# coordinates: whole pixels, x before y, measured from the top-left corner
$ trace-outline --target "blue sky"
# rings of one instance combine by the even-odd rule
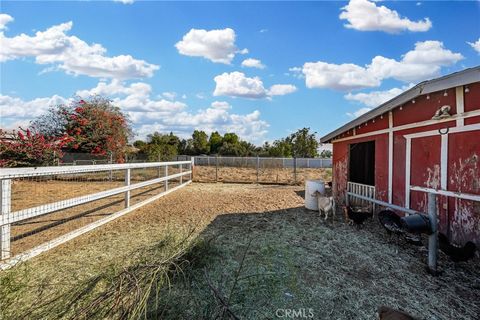
[[[112,1],[52,2],[33,2],[3,1],[0,12],[0,62],[1,74],[0,105],[1,127],[27,126],[29,120],[41,114],[53,103],[66,102],[76,94],[83,96],[98,93],[111,97],[131,117],[138,139],[153,131],[174,132],[185,137],[195,129],[237,132],[244,138],[256,143],[283,137],[299,128],[310,127],[321,136],[418,82],[480,64],[480,2],[384,1],[353,0],[320,2],[169,2],[137,1],[127,4]]]

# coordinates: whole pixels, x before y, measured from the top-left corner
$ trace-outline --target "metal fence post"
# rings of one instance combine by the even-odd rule
[[[11,211],[11,182],[10,178],[5,180],[1,180],[0,189],[0,196],[1,194],[0,203],[1,215],[8,215]],[[0,233],[0,245],[1,255],[0,257],[2,260],[10,257],[10,224],[6,224],[1,226]]]
[[[215,178],[215,182],[218,182],[218,154],[216,157],[216,165]]]
[[[294,168],[294,184],[298,183],[297,182],[297,158],[295,157],[293,158],[294,162],[293,164]]]
[[[167,178],[165,181],[165,192],[168,191],[168,180],[167,176],[168,178],[168,165],[165,165],[165,177]]]
[[[126,186],[130,186],[131,182],[131,169],[126,169],[125,176],[125,184]],[[131,191],[129,190],[125,192],[125,208],[131,207],[130,206],[130,199]]]
[[[259,171],[260,159],[258,155],[257,154],[256,169],[256,182],[258,185],[259,181]]]
[[[429,236],[428,247],[428,266],[430,273],[435,275],[437,272],[437,265],[438,247],[437,243],[438,239],[437,218],[437,212],[436,195],[433,193],[428,193],[428,214],[430,222],[431,230],[431,235]]]

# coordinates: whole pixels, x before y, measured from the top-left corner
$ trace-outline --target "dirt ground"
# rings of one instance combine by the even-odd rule
[[[304,185],[305,180],[312,179],[321,179],[325,181],[331,181],[332,176],[330,168],[320,168],[316,169],[310,168],[297,168],[296,178],[292,168],[260,168],[258,174],[258,182],[272,184]],[[236,183],[257,183],[257,172],[256,168],[238,167],[219,167],[218,170],[213,166],[194,166],[194,182],[213,182]]]
[[[211,248],[203,254],[206,261],[200,266],[193,266],[170,284],[169,288],[162,291],[162,319],[210,319],[218,316],[218,304],[211,288],[225,296],[233,314],[240,319],[270,319],[278,317],[278,310],[305,310],[313,313],[315,319],[374,319],[377,308],[381,305],[402,309],[421,319],[477,319],[480,312],[480,260],[454,264],[442,254],[439,261],[443,274],[436,278],[425,273],[426,248],[407,245],[395,237],[389,238],[375,220],[359,228],[345,225],[342,215],[337,215],[334,221],[325,221],[316,213],[303,208],[303,188],[296,186],[273,186],[242,184],[208,184],[194,183],[89,233],[41,255],[14,269],[21,277],[23,284],[15,289],[16,299],[3,309],[5,320],[24,311],[53,292],[58,292],[77,285],[80,280],[94,276],[100,270],[108,268],[125,268],[139,251],[161,241],[167,233],[182,233],[194,227],[197,237],[206,241]]]
[[[11,226],[11,254],[15,255],[58,237],[123,209],[124,205],[124,193],[114,196],[30,219],[17,222]],[[94,180],[90,175],[90,180],[77,178],[70,180],[59,179],[55,180],[16,180],[12,186],[12,211],[15,211],[95,193],[123,186],[125,182],[120,179],[111,181],[101,176]],[[163,182],[131,191],[131,205],[147,199],[163,191],[165,187]],[[138,177],[133,176],[132,183],[154,178],[150,176]],[[178,178],[169,182],[169,187],[173,187],[179,184]]]

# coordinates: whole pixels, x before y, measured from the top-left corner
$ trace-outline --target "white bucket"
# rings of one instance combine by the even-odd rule
[[[317,197],[312,196],[312,194],[316,191],[320,192],[323,195],[325,195],[325,186],[324,181],[320,180],[306,180],[305,189],[305,207],[310,210],[313,210],[318,211],[318,206]]]

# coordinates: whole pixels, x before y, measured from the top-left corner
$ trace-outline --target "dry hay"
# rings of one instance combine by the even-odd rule
[[[213,184],[193,184],[166,197],[51,251],[14,270],[25,283],[16,290],[17,298],[8,310],[10,315],[21,314],[36,302],[69,290],[109,269],[114,280],[117,275],[150,259],[144,256],[145,248],[154,247],[168,235],[176,234],[179,239],[193,227],[208,248],[194,248],[184,258],[190,261],[189,255],[201,255],[204,261],[184,266],[183,271],[172,276],[170,286],[158,291],[157,306],[162,318],[171,319],[213,318],[219,316],[247,319],[274,318],[276,309],[312,309],[316,319],[373,319],[378,305],[385,305],[405,310],[421,319],[476,319],[480,308],[480,264],[478,260],[455,265],[444,256],[440,255],[440,265],[444,272],[441,277],[433,277],[425,273],[425,248],[411,247],[394,238],[390,239],[376,222],[370,221],[361,229],[344,225],[341,215],[337,215],[335,221],[325,221],[316,213],[303,209],[302,187]],[[159,314],[148,314],[153,319]]]
[[[39,245],[119,211],[124,208],[124,193],[67,209],[21,221],[11,225],[11,254],[15,255]],[[47,180],[43,181],[25,180],[19,180],[13,182],[12,191],[12,211],[24,209],[95,193],[122,186],[125,182],[111,181],[81,181]],[[131,191],[131,205],[135,204],[163,191],[165,186],[161,183]],[[178,186],[178,182],[173,181],[169,182],[170,187]]]

